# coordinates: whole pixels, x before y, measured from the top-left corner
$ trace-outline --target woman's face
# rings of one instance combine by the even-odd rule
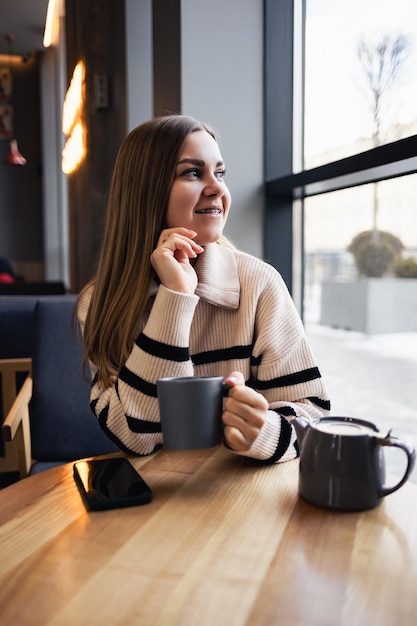
[[[222,234],[231,203],[230,193],[224,181],[225,167],[220,152],[218,144],[209,133],[203,130],[190,133],[185,141],[178,160],[174,181],[170,193],[166,218],[166,226],[170,228],[182,226],[195,231],[197,235],[195,241],[203,246],[217,241]]]

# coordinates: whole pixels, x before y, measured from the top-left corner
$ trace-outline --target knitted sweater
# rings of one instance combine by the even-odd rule
[[[298,454],[295,432],[290,422],[292,416],[299,415],[311,419],[327,413],[330,404],[300,319],[281,276],[272,266],[248,254],[212,243],[199,257],[195,266],[199,281],[195,294],[189,295],[170,290],[162,285],[152,287],[149,312],[138,321],[137,337],[132,350],[111,387],[104,389],[94,378],[97,368],[90,362],[92,376],[91,405],[103,429],[119,448],[131,454],[150,454],[162,440],[156,385],[157,378],[170,376],[219,375],[226,377],[234,370],[242,372],[248,385],[263,394],[269,404],[266,421],[249,451],[240,454],[269,463],[295,458]],[[83,330],[91,295],[91,288],[79,302],[78,317]]]

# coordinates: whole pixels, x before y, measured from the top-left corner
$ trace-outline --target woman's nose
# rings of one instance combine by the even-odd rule
[[[207,182],[205,186],[203,191],[204,195],[209,196],[213,195],[220,196],[224,194],[224,186],[220,180],[213,176]]]

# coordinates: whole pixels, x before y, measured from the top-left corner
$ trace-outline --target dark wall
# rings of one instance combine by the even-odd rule
[[[181,113],[182,108],[181,99],[181,0],[153,0],[152,6],[153,14],[153,42],[154,102],[154,115],[165,115],[173,113]]]
[[[124,27],[124,3],[117,0],[67,0],[66,7],[67,69],[69,82],[77,61],[83,60],[86,67],[86,86],[85,118],[87,134],[87,157],[78,170],[69,176],[70,250],[71,291],[77,291],[86,284],[94,274],[102,237],[105,214],[106,197],[117,152],[126,134],[125,36]],[[95,78],[98,74],[108,77],[109,93],[109,107],[98,109],[95,97]]]
[[[13,128],[20,152],[27,160],[26,166],[12,166],[4,164],[3,159],[9,151],[10,140],[0,138],[0,255],[8,258],[17,266],[22,263],[36,265],[42,272],[43,256],[42,187],[40,105],[39,56],[31,56],[27,61],[11,66],[13,85]]]

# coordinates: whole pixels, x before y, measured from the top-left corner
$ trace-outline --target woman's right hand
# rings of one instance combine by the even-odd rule
[[[164,229],[161,233],[156,247],[151,256],[151,264],[158,276],[162,284],[169,289],[183,293],[194,294],[198,281],[197,275],[190,261],[195,258],[205,250],[193,240],[197,234],[196,232],[182,227],[174,228]]]

